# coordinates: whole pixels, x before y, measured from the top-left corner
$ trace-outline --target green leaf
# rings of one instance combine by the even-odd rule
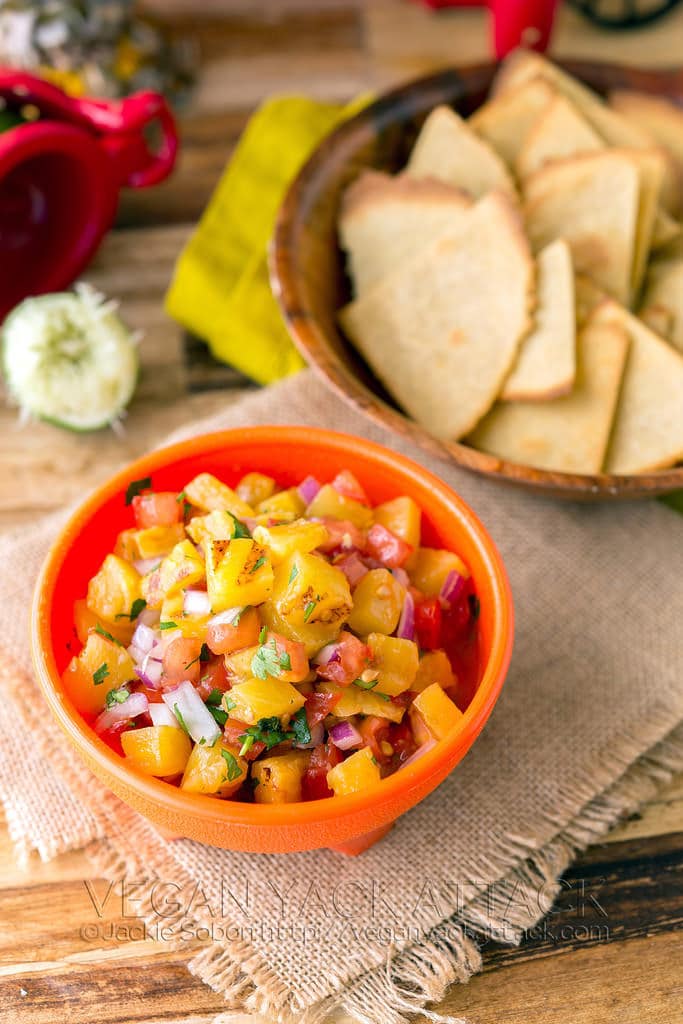
[[[311,616],[317,605],[317,601],[309,601],[306,605],[304,609],[304,617],[303,615],[304,622],[308,622],[308,621]]]
[[[100,685],[110,674],[107,663],[102,663],[93,674],[92,678],[95,685]]]
[[[255,573],[259,568],[265,564],[267,560],[265,556],[260,556],[256,561],[250,570],[250,573]]]
[[[298,566],[294,563],[290,572],[288,583],[291,584],[295,580],[299,573]]]
[[[228,512],[233,521],[233,530],[232,539],[240,539],[244,538],[251,539],[251,534],[247,526],[231,513]]]
[[[295,742],[304,745],[310,743],[311,739],[311,735],[309,726],[307,720],[305,708],[303,707],[291,718],[291,724]]]
[[[120,613],[116,615],[116,620],[124,618],[131,621],[135,620],[146,607],[147,604],[144,598],[136,598],[132,604],[130,613]]]
[[[145,490],[151,488],[151,477],[146,477],[132,482],[128,485],[125,494],[125,504],[130,505],[135,497]]]
[[[177,704],[173,704],[173,710],[175,715],[180,725],[182,730],[189,736],[189,730],[186,724],[183,716]]]
[[[256,725],[249,726],[240,737],[244,737],[244,742],[240,752],[242,755],[248,751],[255,741],[263,742],[268,750],[286,740],[294,738],[294,733],[284,731],[280,720],[276,715],[269,718],[260,719]]]
[[[242,776],[242,772],[238,762],[234,755],[229,751],[225,749],[221,749],[221,755],[225,760],[227,767],[227,781],[234,781]]]
[[[253,675],[257,678],[264,680],[269,676],[276,678],[282,674],[283,669],[288,666],[282,662],[285,658],[291,669],[291,662],[288,654],[284,654],[280,655],[277,649],[276,642],[274,639],[267,644],[262,644],[252,658],[251,663],[251,670]]]
[[[370,690],[374,688],[377,684],[379,680],[377,678],[369,681],[365,681],[360,678],[358,678],[353,681],[353,684],[360,688],[364,690]]]
[[[106,639],[115,644],[119,646],[123,646],[118,640],[108,632],[98,623],[97,623],[95,627],[95,632],[102,636]]]
[[[111,708],[118,704],[123,704],[128,698],[130,694],[126,687],[124,687],[111,689],[107,694],[105,700],[106,708]]]
[[[226,695],[223,705],[225,709],[228,713],[234,709],[237,705],[236,701]]]
[[[264,644],[267,638],[268,629],[264,625],[259,632],[259,644]]]
[[[171,621],[159,622],[159,629],[161,630],[178,629],[177,623]]]
[[[222,707],[207,703],[207,708],[218,725],[222,728],[225,724],[228,718],[228,714]]]
[[[287,671],[291,671],[292,667],[290,654],[287,652],[283,652],[280,656],[280,665],[281,669]]]
[[[205,662],[209,660],[210,655],[210,651],[207,644],[203,643],[201,647],[200,653],[190,662],[184,666],[185,672],[194,664],[198,662]]]

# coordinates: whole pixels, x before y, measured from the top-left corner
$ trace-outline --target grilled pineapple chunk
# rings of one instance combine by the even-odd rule
[[[257,506],[261,501],[265,501],[272,496],[275,490],[276,484],[274,479],[258,472],[248,472],[237,484],[236,491],[239,497],[248,504],[253,507]]]
[[[468,568],[456,554],[447,550],[427,548],[419,548],[411,557],[409,572],[412,583],[427,596],[438,596],[443,585],[449,573],[453,571],[468,579],[470,574]]]
[[[411,709],[411,718],[414,722],[416,716],[423,722],[431,736],[438,740],[443,739],[462,719],[463,713],[447,695],[438,683],[433,683],[415,697]]]
[[[419,507],[413,499],[407,496],[401,496],[374,507],[373,513],[374,522],[382,525],[415,549],[419,547],[421,536],[421,512]]]
[[[337,492],[331,484],[325,484],[320,489],[306,510],[307,517],[332,518],[349,521],[361,529],[365,530],[369,529],[373,521],[373,514],[370,508],[353,499],[347,497]]]
[[[122,531],[118,537],[114,553],[128,561],[134,562],[140,559],[161,558],[170,552],[176,544],[183,540],[185,535],[183,523],[177,523],[167,526],[157,526],[141,529],[134,529]]]
[[[110,689],[116,689],[135,677],[133,661],[125,648],[94,631],[88,635],[86,645],[78,656],[72,659],[62,677],[64,688],[75,706],[81,712],[97,714],[104,709],[107,694]]]
[[[381,777],[379,768],[369,748],[365,746],[331,769],[327,774],[327,784],[333,791],[335,796],[341,796],[365,790],[380,781]]]
[[[166,725],[139,728],[121,733],[121,741],[125,757],[145,773],[159,777],[176,775],[183,771],[191,752],[191,743],[189,737],[182,730]]]
[[[205,576],[205,564],[199,553],[189,540],[185,539],[176,545],[167,557],[163,560],[159,569],[159,587],[165,597],[171,596],[190,586],[203,580]]]
[[[260,719],[276,717],[281,719],[297,712],[305,704],[305,697],[291,684],[271,677],[261,680],[253,677],[235,686],[228,692],[229,704],[229,714],[237,720],[246,722],[251,725],[257,723]]]
[[[135,621],[131,621],[127,618],[122,618],[118,622],[103,624],[95,613],[90,610],[85,599],[79,599],[74,602],[74,621],[78,639],[84,646],[87,642],[89,633],[96,628],[98,624],[118,641],[125,646],[130,644],[136,625]]]
[[[340,687],[332,683],[323,683],[317,686],[318,691],[325,693],[341,694],[340,699],[333,709],[334,716],[341,718],[348,718],[358,714],[382,717],[397,723],[401,722],[405,709],[390,700],[388,696],[377,693],[372,690],[366,690],[354,685]]]
[[[184,610],[184,595],[182,591],[164,598],[161,608],[160,621],[166,623],[170,622],[175,623],[183,637],[205,640],[208,622],[211,616],[207,615],[185,615]]]
[[[206,564],[207,586],[213,612],[217,613],[232,607],[260,604],[268,598],[273,588],[273,568],[266,550],[250,538],[238,538],[229,541],[223,540],[211,540],[206,547]]]
[[[210,512],[214,510],[227,510],[240,519],[254,516],[254,510],[229,487],[210,473],[202,473],[193,479],[184,489],[187,500],[194,506],[205,512]]]
[[[290,639],[304,643],[308,657],[334,639],[351,612],[352,602],[348,581],[342,572],[316,554],[296,552],[276,567],[272,595],[261,608],[262,617],[269,629]]]
[[[368,636],[366,641],[372,652],[372,666],[380,672],[373,692],[394,696],[411,689],[418,670],[419,658],[417,645],[411,640],[394,637],[379,633],[373,633]]]
[[[273,565],[277,565],[295,553],[300,552],[307,553],[313,551],[327,540],[328,532],[323,524],[300,520],[291,524],[269,526],[256,526],[253,532],[254,539],[268,549]]]
[[[455,685],[457,681],[448,657],[443,650],[425,652],[420,659],[417,673],[410,687],[413,692],[420,693],[436,682],[443,690]]]
[[[185,768],[180,788],[190,792],[212,795],[224,798],[232,796],[241,786],[248,774],[248,763],[239,754],[237,750],[219,741],[212,746],[196,744],[193,748]]]
[[[273,516],[284,522],[286,519],[279,517],[286,517],[290,521],[301,516],[305,509],[305,503],[301,497],[297,488],[293,487],[287,490],[280,491],[261,501],[255,506],[258,514]]]
[[[235,521],[232,515],[225,510],[216,509],[204,516],[195,516],[188,523],[186,529],[192,540],[197,544],[201,544],[206,549],[210,540],[230,540],[235,534]]]
[[[110,623],[116,623],[123,615],[129,615],[134,601],[141,597],[141,577],[132,565],[116,555],[110,554],[105,558],[99,571],[89,582],[87,596],[87,607],[100,619]]]
[[[252,776],[256,782],[254,793],[255,802],[268,804],[297,802],[302,799],[301,789],[303,775],[310,759],[310,751],[293,750],[254,761],[252,768]]]

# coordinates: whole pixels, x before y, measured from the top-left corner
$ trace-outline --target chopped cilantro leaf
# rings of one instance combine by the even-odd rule
[[[147,603],[145,599],[141,598],[137,598],[132,602],[130,613],[120,613],[116,615],[116,620],[123,618],[129,619],[131,621],[135,620],[146,607]]]
[[[186,671],[194,664],[198,662],[204,662],[208,661],[210,656],[210,652],[207,644],[203,643],[199,654],[187,664],[183,667]]]
[[[178,628],[177,623],[170,621],[159,622],[159,630],[165,630],[174,629]]]
[[[304,745],[311,742],[311,735],[309,726],[307,720],[305,708],[301,707],[291,719],[292,730],[294,737],[294,741],[299,744]]]
[[[265,564],[267,560],[265,556],[260,556],[256,561],[252,567],[250,571],[251,573],[255,573],[259,568]]]
[[[222,728],[225,724],[228,718],[228,714],[222,707],[211,704],[207,704],[208,709],[218,726]]]
[[[125,504],[130,505],[135,497],[145,490],[151,488],[151,477],[146,477],[132,482],[128,485],[125,494]]]
[[[189,736],[189,730],[186,724],[183,716],[177,704],[173,704],[173,710],[175,715],[180,725],[182,730]]]
[[[130,694],[126,687],[124,687],[111,689],[106,695],[105,702],[106,708],[111,708],[118,704],[123,704],[128,698]]]
[[[227,767],[227,781],[234,781],[241,777],[242,772],[238,762],[234,755],[229,751],[225,749],[221,749],[221,755],[225,760]]]
[[[93,674],[92,678],[95,685],[99,685],[104,682],[105,678],[110,674],[108,666],[106,663],[102,663]]]
[[[298,565],[294,564],[293,563],[289,578],[289,585],[295,580],[299,573]]]
[[[226,697],[223,705],[228,713],[234,709],[237,705],[236,701],[229,697]]]
[[[97,623],[95,627],[95,632],[102,636],[106,639],[119,646],[122,646],[120,642],[113,636],[108,632],[98,623]]]
[[[254,742],[254,735],[245,735],[245,739],[239,752],[240,756],[245,756],[251,748]]]
[[[232,539],[241,539],[245,538],[250,539],[251,535],[245,524],[235,517],[232,513],[228,513],[231,517],[233,521],[233,528]]]
[[[309,601],[306,605],[304,609],[304,617],[303,615],[304,622],[308,622],[312,614],[316,607],[317,603],[316,601]]]
[[[366,681],[361,678],[356,678],[358,679],[353,680],[353,684],[364,690],[368,690],[372,689],[376,686],[378,682],[378,678],[368,681]]]
[[[283,652],[280,656],[280,668],[286,671],[291,671],[292,668],[291,663],[291,658],[289,652]]]
[[[267,638],[268,631],[266,626],[263,626],[259,633],[259,644],[264,644]]]
[[[276,642],[274,638],[270,643],[261,645],[251,660],[251,670],[253,675],[257,678],[264,680],[269,676],[277,678],[282,674],[283,668],[287,667],[291,668],[291,662],[288,654],[280,654],[277,649]],[[285,658],[288,665],[282,663]]]
[[[268,750],[285,740],[290,740],[294,738],[294,733],[283,731],[280,720],[276,715],[269,718],[260,719],[256,725],[249,726],[240,737],[244,739],[240,754],[246,753],[251,747],[255,741],[263,742]]]

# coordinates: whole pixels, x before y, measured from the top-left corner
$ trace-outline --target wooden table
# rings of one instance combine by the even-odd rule
[[[163,313],[162,300],[176,254],[189,234],[254,105],[268,93],[300,90],[325,99],[346,99],[361,90],[381,88],[446,64],[485,58],[487,46],[483,11],[465,10],[437,16],[400,0],[317,0],[205,1],[200,3],[156,0],[157,10],[175,33],[198,40],[203,72],[192,106],[182,120],[183,153],[174,179],[153,191],[124,196],[116,230],[109,236],[87,278],[111,296],[120,297],[125,319],[146,332],[142,347],[143,375],[123,434],[71,435],[41,423],[19,430],[10,408],[0,410],[0,528],[68,502],[182,423],[224,407],[247,382],[231,369],[215,364],[201,343],[186,337]],[[678,780],[602,843],[586,851],[566,878],[565,892],[549,922],[514,950],[491,945],[485,949],[485,971],[466,986],[455,986],[439,1010],[490,1024],[646,1024],[680,1024],[683,1020],[683,779]],[[184,956],[143,938],[115,910],[107,919],[124,927],[116,941],[87,942],[80,931],[96,919],[86,880],[101,897],[107,884],[91,878],[85,855],[76,853],[22,870],[15,865],[8,835],[0,832],[0,1021],[45,1024],[67,1017],[71,1024],[155,1022],[206,1024],[224,1007],[221,999],[187,973]],[[555,41],[555,53],[654,64],[675,64],[683,49],[682,7],[663,22],[632,35],[605,34],[593,29],[571,10],[563,11]]]

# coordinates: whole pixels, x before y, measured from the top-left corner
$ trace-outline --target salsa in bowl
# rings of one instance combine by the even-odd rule
[[[111,789],[157,824],[178,834],[229,848],[279,852],[329,845],[356,852],[443,779],[473,742],[495,702],[507,668],[512,638],[511,602],[505,574],[494,545],[472,513],[442,482],[402,457],[363,440],[305,428],[269,427],[210,434],[152,454],[111,480],[76,513],[49,556],[37,587],[33,621],[33,648],[38,675],[54,714],[85,761]]]

